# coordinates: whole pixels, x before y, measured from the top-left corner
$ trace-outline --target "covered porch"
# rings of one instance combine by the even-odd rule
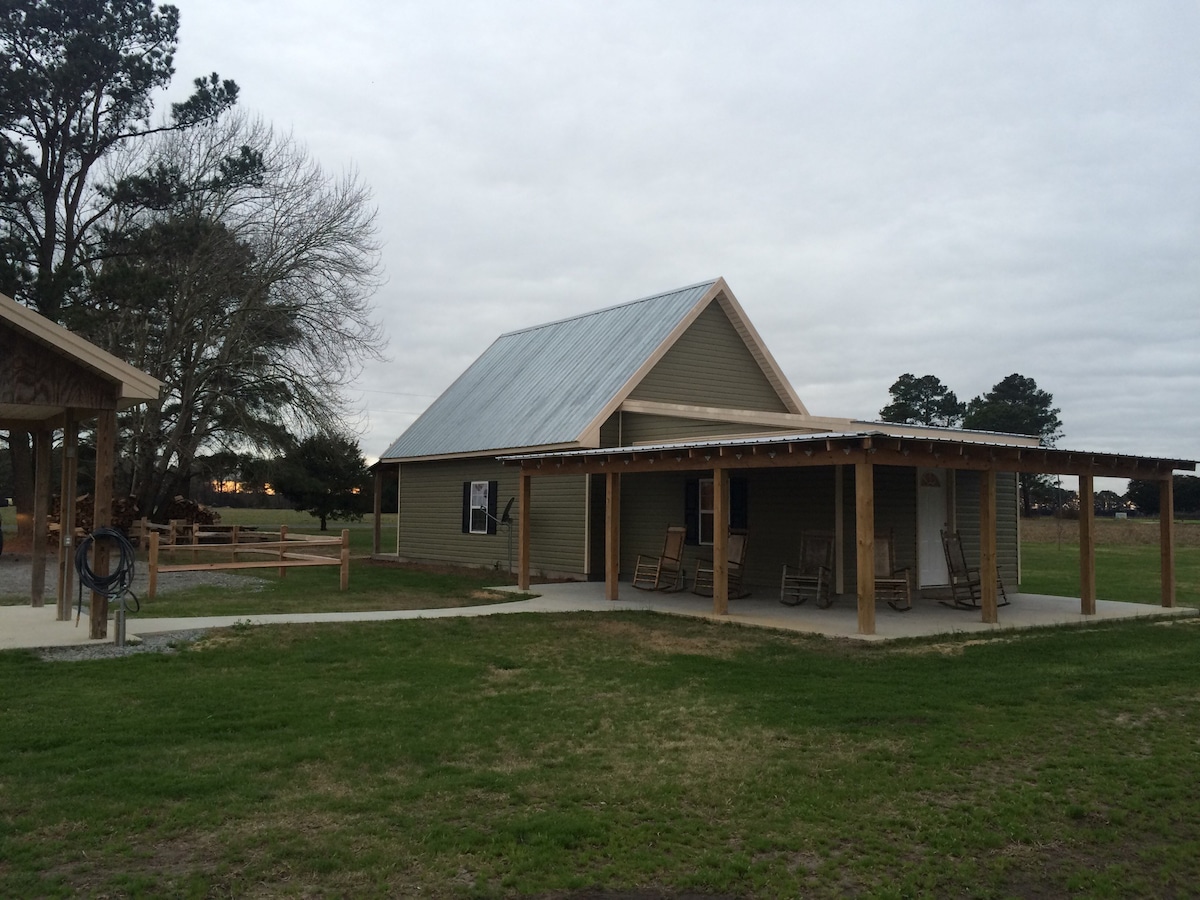
[[[596,474],[604,476],[604,587],[609,603],[642,593],[621,582],[621,477],[641,473],[698,473],[714,480],[714,522],[729,521],[731,474],[753,470],[828,467],[853,474],[853,509],[846,509],[844,526],[853,539],[852,567],[856,586],[853,608],[856,635],[876,635],[875,558],[876,510],[876,470],[882,466],[912,469],[933,468],[977,473],[979,522],[977,547],[981,586],[979,611],[945,610],[964,626],[970,619],[985,627],[1001,623],[997,592],[997,474],[1007,472],[1078,476],[1080,504],[1080,597],[1072,601],[1074,617],[1096,618],[1100,615],[1095,580],[1094,478],[1101,477],[1136,478],[1161,483],[1160,566],[1161,608],[1175,608],[1172,474],[1176,469],[1195,470],[1193,461],[1087,453],[1005,443],[1002,435],[911,437],[872,432],[848,434],[798,434],[686,442],[593,450],[564,451],[504,457],[506,463],[520,467],[518,499],[518,581],[528,588],[530,575],[531,480],[541,475]],[[731,615],[726,566],[726,529],[713,529],[714,590],[709,611],[718,617]],[[1017,615],[1015,602],[1003,608],[1006,621]],[[707,601],[687,594],[688,609]],[[1039,602],[1052,606],[1046,599],[1029,600],[1028,615]]]

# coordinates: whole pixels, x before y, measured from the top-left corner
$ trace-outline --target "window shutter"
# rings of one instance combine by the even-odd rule
[[[464,481],[462,485],[462,533],[466,534],[470,533],[470,523],[471,519],[470,510],[470,503],[471,481]]]
[[[487,509],[488,513],[487,534],[497,534],[497,515],[498,481],[488,481],[488,505]]]
[[[746,478],[730,477],[730,528],[737,529],[748,529],[748,506],[749,482]]]
[[[690,545],[699,545],[699,479],[686,479],[685,484],[685,500],[684,504],[686,533],[685,542]]]

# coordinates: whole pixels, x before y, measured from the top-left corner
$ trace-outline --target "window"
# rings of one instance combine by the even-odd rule
[[[463,484],[462,530],[463,534],[496,534],[496,505],[498,490],[498,481],[470,481]]]
[[[688,479],[685,484],[685,522],[687,529],[687,543],[712,546],[713,541],[715,514],[715,502],[714,479],[710,478]],[[740,477],[729,477],[729,528],[743,529],[748,527],[748,480]]]

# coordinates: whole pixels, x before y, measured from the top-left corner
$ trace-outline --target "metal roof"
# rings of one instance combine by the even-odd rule
[[[392,460],[566,444],[575,442],[716,283],[716,279],[586,314],[505,334],[498,338],[385,452],[381,459]]]

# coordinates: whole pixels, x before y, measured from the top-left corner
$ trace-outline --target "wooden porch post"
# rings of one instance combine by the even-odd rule
[[[728,588],[729,480],[727,469],[718,467],[713,469],[714,506],[713,539],[713,610],[715,615],[727,615],[729,594]]]
[[[531,530],[530,526],[531,506],[531,476],[523,470],[519,474],[518,494],[518,587],[522,590],[528,590],[530,585],[530,548]]]
[[[57,598],[57,621],[69,621],[71,617],[71,601],[73,596],[74,566],[74,535],[76,519],[78,452],[78,424],[73,410],[67,409],[63,433],[62,464],[60,496],[60,523]]]
[[[35,459],[32,556],[31,606],[41,608],[44,604],[47,548],[46,541],[51,483],[51,463],[52,431],[40,430],[33,434]]]
[[[1091,474],[1080,474],[1078,494],[1079,502],[1080,570],[1080,585],[1081,615],[1096,615],[1095,553],[1094,498],[1094,480]]]
[[[994,624],[998,622],[998,603],[997,590],[998,576],[996,543],[997,535],[996,514],[997,498],[996,475],[994,470],[989,469],[981,472],[980,485],[980,565],[982,622]]]
[[[115,408],[98,411],[95,435],[96,442],[94,508],[92,532],[111,525],[117,422]],[[108,600],[103,594],[93,591],[90,606],[90,638],[103,640],[107,635]],[[93,546],[94,560],[91,568],[97,576],[107,575],[109,571],[109,547],[97,541]]]
[[[875,634],[875,604],[874,493],[873,465],[869,462],[857,462],[855,467],[856,518],[855,526],[857,555],[856,566],[857,580],[858,630],[860,634]]]
[[[620,506],[621,478],[619,472],[611,471],[606,474],[605,541],[605,598],[609,601],[619,600],[620,540]]]
[[[372,555],[379,555],[381,548],[382,482],[382,464],[376,464],[374,475],[374,503],[373,534]]]
[[[1172,608],[1176,605],[1175,598],[1175,581],[1173,523],[1174,516],[1173,493],[1173,475],[1169,475],[1160,483],[1160,535],[1161,557],[1161,606]]]

